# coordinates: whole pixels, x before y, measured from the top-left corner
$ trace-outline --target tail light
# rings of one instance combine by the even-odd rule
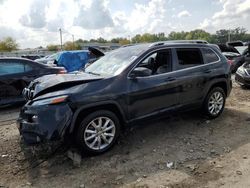
[[[227,60],[227,62],[231,67],[233,64],[233,60]]]
[[[59,69],[58,74],[66,74],[68,72],[64,69]]]

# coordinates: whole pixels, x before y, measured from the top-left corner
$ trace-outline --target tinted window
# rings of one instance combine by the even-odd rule
[[[25,69],[23,64],[17,63],[9,63],[1,62],[0,65],[0,75],[5,75],[14,74],[21,73],[25,72]]]
[[[206,63],[210,63],[214,62],[219,61],[219,59],[217,55],[216,56],[215,52],[210,49],[206,48],[205,48],[201,50],[203,51],[203,53]]]
[[[142,62],[137,65],[137,67],[142,67],[150,69],[150,70],[152,73],[152,75],[161,74],[169,72],[171,72],[172,68],[171,57],[171,51],[169,50],[161,50],[152,54],[145,58]]]
[[[176,49],[178,59],[180,67],[183,68],[192,66],[199,65],[203,64],[203,59],[200,50],[195,48],[178,48],[180,49]]]

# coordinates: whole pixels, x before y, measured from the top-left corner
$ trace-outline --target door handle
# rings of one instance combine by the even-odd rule
[[[209,69],[208,69],[203,72],[205,73],[209,73],[213,72]]]
[[[176,80],[176,78],[174,77],[169,77],[165,79],[165,82],[170,82]]]

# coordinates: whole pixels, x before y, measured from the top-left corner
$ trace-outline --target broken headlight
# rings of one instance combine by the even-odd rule
[[[63,96],[52,97],[52,98],[41,99],[33,102],[32,105],[33,106],[49,105],[56,104],[60,103],[65,102],[68,96],[67,95],[63,95]]]

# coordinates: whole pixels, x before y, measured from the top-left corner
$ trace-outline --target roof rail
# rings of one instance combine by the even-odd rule
[[[203,40],[170,40],[168,41],[162,41],[156,42],[151,44],[150,47],[152,47],[162,45],[175,43],[179,43],[194,44],[209,44],[207,41]]]

